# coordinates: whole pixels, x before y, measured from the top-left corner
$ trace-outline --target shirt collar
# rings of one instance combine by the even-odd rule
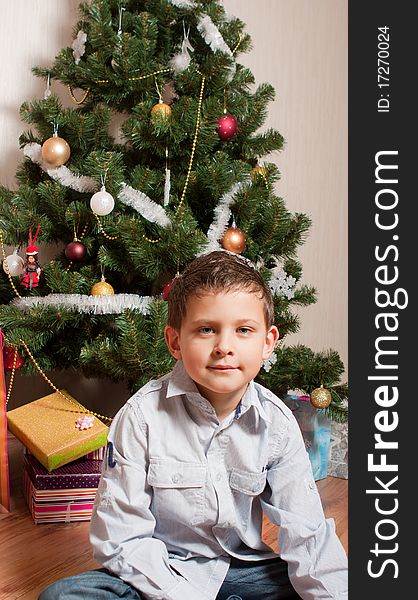
[[[203,399],[207,404],[207,400],[202,397],[195,383],[189,376],[184,367],[183,362],[179,360],[175,365],[169,378],[166,397],[169,398],[171,397],[185,395],[194,399]],[[237,419],[253,406],[256,409],[262,419],[268,422],[271,422],[260,400],[254,381],[251,381],[239,405],[239,413],[234,412]]]
[[[194,381],[189,376],[184,367],[183,362],[179,359],[176,363],[170,375],[168,384],[166,397],[169,398],[175,396],[186,394],[187,395],[196,394],[200,396],[199,391]]]

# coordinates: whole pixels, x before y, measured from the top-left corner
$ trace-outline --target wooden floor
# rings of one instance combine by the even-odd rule
[[[46,524],[34,525],[22,494],[21,480],[22,470],[22,445],[12,436],[9,441],[9,454],[11,485],[11,512],[0,516],[0,600],[36,600],[41,590],[47,585],[60,578],[100,566],[92,558],[88,538],[89,522],[62,524]],[[330,477],[317,482],[326,515],[335,519],[337,533],[348,553],[347,499],[348,485],[347,480]],[[264,541],[277,551],[277,528],[265,520],[264,527]]]

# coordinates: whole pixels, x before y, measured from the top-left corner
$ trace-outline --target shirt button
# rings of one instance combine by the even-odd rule
[[[222,478],[221,472],[220,474],[219,472],[216,476],[216,481],[220,481]]]
[[[311,490],[315,489],[315,484],[312,480],[309,484],[310,489],[313,489]]]
[[[181,478],[180,474],[174,474],[172,477],[172,480],[174,483],[178,483],[179,482]]]

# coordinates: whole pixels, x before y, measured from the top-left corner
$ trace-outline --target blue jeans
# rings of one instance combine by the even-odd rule
[[[290,583],[287,572],[287,564],[281,558],[256,562],[251,562],[232,559],[229,570],[217,596],[217,600],[278,600],[287,599],[296,600],[300,598]],[[48,587],[42,592],[38,600],[114,600],[122,598],[126,600],[141,600],[141,594],[133,587],[105,569],[84,572],[78,575],[62,579]]]

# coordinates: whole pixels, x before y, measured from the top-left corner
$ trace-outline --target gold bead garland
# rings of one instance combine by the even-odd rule
[[[83,104],[86,100],[90,92],[90,88],[87,89],[83,96],[79,100],[75,97],[72,86],[69,84],[67,84],[67,88],[70,96],[73,101],[78,105]],[[129,77],[127,81],[137,81],[145,79],[159,74],[164,73],[170,72],[170,68],[165,68],[156,71],[152,73],[134,77]],[[104,80],[97,80],[94,82],[98,84],[105,83],[109,83],[108,79]]]
[[[191,174],[192,167],[196,148],[201,116],[201,110],[203,99],[203,95],[206,78],[204,75],[202,78],[200,93],[199,96],[197,113],[195,133],[192,146],[192,150],[184,188],[182,194],[179,205],[177,209],[176,216],[183,204]]]
[[[106,239],[110,240],[114,240],[118,239],[118,236],[111,236],[106,233],[100,220],[99,216],[95,213],[93,213],[98,223],[99,229]]]
[[[73,412],[82,412],[93,415],[100,419],[106,420],[111,422],[114,418],[112,417],[105,416],[90,410],[83,407],[83,410],[80,410],[80,406],[60,391],[47,376],[43,371],[32,354],[27,345],[21,338],[20,342],[25,349],[35,367],[44,379],[50,386],[55,391],[58,393],[65,399],[71,403],[75,406],[77,406],[78,410]]]
[[[84,103],[90,91],[90,88],[88,88],[81,99],[77,99],[74,94],[72,87],[69,83],[67,86],[71,99],[78,105],[80,105]]]
[[[144,234],[141,236],[148,242],[152,244],[155,244],[160,242],[161,240],[161,238],[154,240],[149,238]]]
[[[243,39],[243,37],[240,33],[239,36],[239,38],[237,43],[233,50],[232,49],[232,54],[234,55],[238,49]]]
[[[11,394],[14,378],[16,369],[17,357],[17,349],[15,349],[11,374],[6,398],[6,405],[8,404]]]
[[[128,81],[137,81],[152,77],[159,74],[166,73],[170,72],[172,70],[168,68],[164,68],[151,73],[134,77],[130,77],[129,76]],[[95,83],[109,83],[108,79],[104,80],[96,80]]]
[[[71,399],[66,397],[53,383],[42,370],[23,339],[20,339],[20,343],[24,348],[38,371],[47,383],[58,393],[64,398],[73,404],[76,405]],[[6,399],[6,403],[8,402],[11,394],[14,377],[16,369],[17,351],[15,348],[15,353],[10,381],[9,382],[8,391]],[[78,410],[73,412],[83,412],[111,422],[113,418],[85,409],[82,411]],[[6,263],[6,271],[12,287],[17,297],[22,298],[18,292],[13,282]],[[0,229],[0,243],[3,259],[6,257],[2,232]]]

